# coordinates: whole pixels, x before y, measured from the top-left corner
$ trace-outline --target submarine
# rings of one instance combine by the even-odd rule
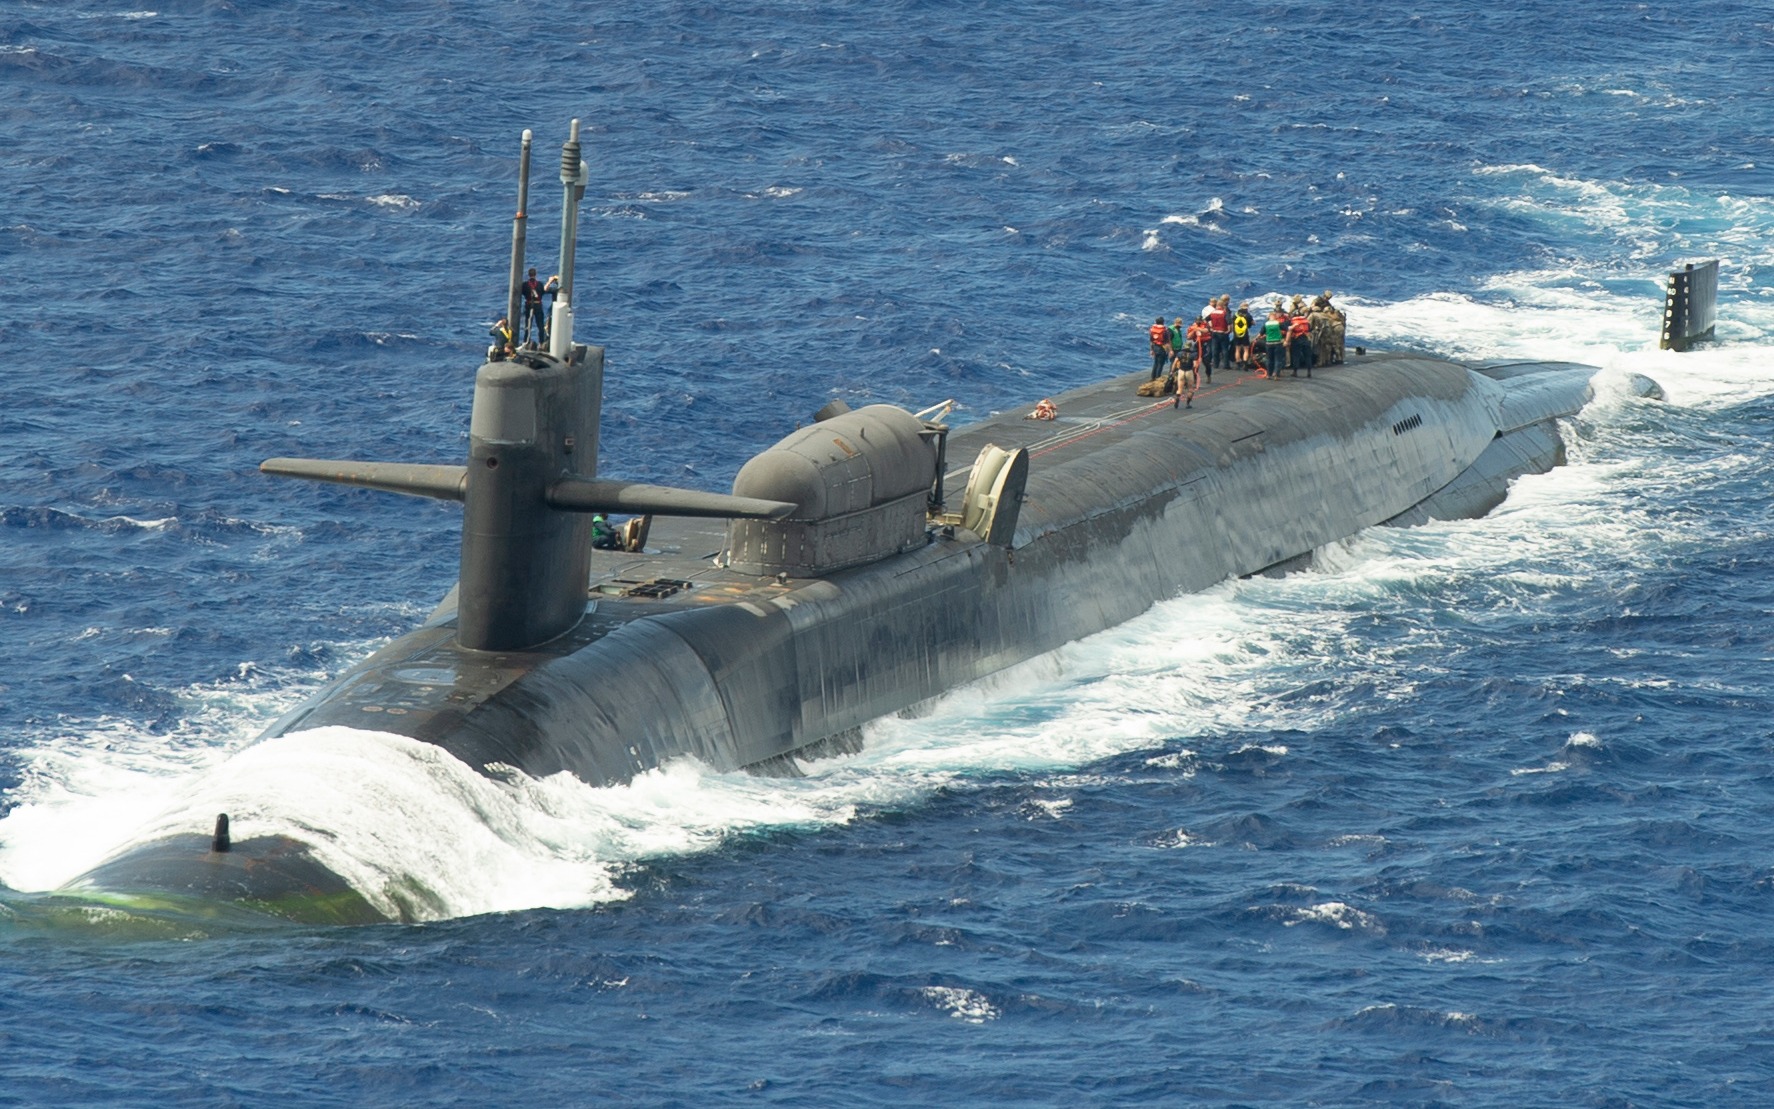
[[[576,119],[562,148],[561,283],[545,345],[492,350],[475,377],[467,460],[448,463],[269,458],[264,473],[462,502],[460,579],[423,622],[339,675],[260,735],[259,741],[335,726],[407,736],[486,776],[569,774],[592,786],[621,784],[673,760],[692,758],[715,770],[797,775],[807,760],[859,751],[864,726],[1223,580],[1303,566],[1316,550],[1370,527],[1480,516],[1501,502],[1515,477],[1547,471],[1565,460],[1560,425],[1591,400],[1595,368],[1554,361],[1471,365],[1410,352],[1356,353],[1308,378],[1242,376],[1202,393],[1190,409],[1135,394],[1146,373],[1115,377],[1050,397],[1039,420],[1013,412],[952,429],[946,405],[916,413],[884,403],[853,409],[839,400],[740,467],[729,494],[640,484],[599,475],[603,348],[573,341],[573,276],[578,207],[587,179]],[[258,826],[240,812],[133,844],[50,894],[70,902],[320,923],[416,922],[441,915],[435,896],[412,880],[358,889],[343,877],[349,847],[311,830]],[[516,319],[532,134],[523,132],[507,318]],[[612,543],[597,534],[595,514],[635,516]],[[1633,377],[1634,392],[1660,396],[1653,381]]]

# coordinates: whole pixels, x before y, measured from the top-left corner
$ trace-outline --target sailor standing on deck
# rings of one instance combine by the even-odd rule
[[[1232,322],[1233,348],[1233,363],[1245,371],[1252,368],[1250,341],[1254,322],[1249,310],[1249,302],[1241,302]]]
[[[1214,368],[1229,369],[1231,361],[1231,346],[1230,339],[1231,313],[1229,307],[1229,296],[1223,294],[1211,303],[1210,309],[1204,316],[1210,332],[1209,373]]]
[[[1330,290],[1326,290],[1323,295],[1329,320],[1329,333],[1327,339],[1327,346],[1331,353],[1331,364],[1341,364],[1345,361],[1346,314],[1332,303],[1332,294]]]
[[[1206,321],[1199,317],[1188,329],[1187,336],[1192,363],[1205,377],[1210,384],[1212,379],[1212,333]]]
[[[1326,296],[1321,295],[1315,298],[1308,314],[1314,366],[1331,365],[1334,360],[1330,347],[1331,317]]]
[[[1199,375],[1192,361],[1188,360],[1180,349],[1172,363],[1176,377],[1173,407],[1192,407],[1192,399],[1198,389]]]
[[[1150,380],[1157,380],[1165,371],[1166,366],[1172,354],[1169,338],[1169,332],[1165,325],[1163,317],[1159,316],[1149,330],[1149,341],[1151,346],[1152,364]]]
[[[1310,338],[1310,321],[1303,302],[1296,298],[1294,312],[1289,321],[1289,351],[1292,368],[1292,376],[1297,377],[1302,366],[1306,369],[1306,376],[1311,379],[1314,353]]]
[[[1267,377],[1272,380],[1279,380],[1279,371],[1283,356],[1285,322],[1286,318],[1279,299],[1265,322],[1263,335]]]

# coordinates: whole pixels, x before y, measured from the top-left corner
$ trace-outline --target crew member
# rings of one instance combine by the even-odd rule
[[[1312,307],[1308,314],[1314,365],[1331,365],[1334,361],[1330,346],[1332,316],[1330,315],[1327,298],[1321,295],[1314,299]]]
[[[1307,378],[1311,378],[1313,366],[1313,351],[1310,339],[1310,321],[1302,300],[1296,299],[1294,312],[1289,321],[1289,337],[1290,357],[1292,364],[1292,376],[1297,377],[1302,366],[1306,369]]]
[[[602,550],[618,550],[619,546],[615,529],[608,522],[603,514],[594,514],[592,518],[592,548]]]
[[[1331,290],[1326,290],[1323,295],[1329,317],[1329,334],[1326,345],[1330,351],[1332,364],[1342,364],[1345,360],[1346,326],[1347,315],[1333,303]]]
[[[1156,380],[1165,372],[1165,368],[1172,352],[1169,340],[1169,332],[1165,325],[1163,317],[1159,316],[1149,330],[1149,341],[1151,346],[1152,364],[1150,380]]]
[[[501,315],[489,329],[489,333],[493,338],[494,342],[489,348],[487,356],[490,362],[503,361],[514,354],[513,333],[507,316]]]
[[[523,304],[520,332],[527,341],[537,344],[546,343],[546,324],[544,319],[542,303],[543,287],[534,268],[529,268],[527,279],[520,287]]]
[[[1212,302],[1205,316],[1206,323],[1210,331],[1210,341],[1207,371],[1210,375],[1213,368],[1229,368],[1231,347],[1230,338],[1231,314],[1229,308],[1229,296],[1223,294]]]
[[[1211,384],[1212,366],[1212,332],[1204,318],[1198,317],[1189,328],[1187,334],[1191,363]]]
[[[1286,317],[1278,300],[1265,322],[1263,335],[1267,377],[1272,380],[1278,380],[1283,355],[1285,323]]]
[[[1249,303],[1242,301],[1231,323],[1234,364],[1242,369],[1251,369],[1250,334],[1253,322],[1249,310]]]
[[[1192,399],[1198,388],[1199,374],[1193,362],[1188,360],[1179,347],[1179,352],[1173,360],[1172,364],[1175,377],[1175,396],[1173,400],[1173,409],[1179,406],[1192,408]]]

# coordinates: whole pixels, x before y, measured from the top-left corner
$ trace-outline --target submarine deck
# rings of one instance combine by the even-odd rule
[[[1083,459],[1138,432],[1160,426],[1172,426],[1185,438],[1198,439],[1203,461],[1219,457],[1274,426],[1278,400],[1287,407],[1290,426],[1333,429],[1347,412],[1372,411],[1374,381],[1364,380],[1363,369],[1397,360],[1415,360],[1417,356],[1391,353],[1350,354],[1344,363],[1315,369],[1313,377],[1267,379],[1255,373],[1224,369],[1198,391],[1190,408],[1173,408],[1172,397],[1140,397],[1135,390],[1150,378],[1146,370],[1120,376],[1053,395],[1058,414],[1052,421],[1025,418],[1029,409],[994,413],[983,420],[954,428],[949,434],[944,488],[951,510],[957,507],[975,456],[988,443],[1007,449],[1027,448],[1031,498],[1058,465]],[[790,588],[773,580],[727,571],[715,563],[726,542],[726,521],[717,519],[656,518],[643,553],[594,551],[590,579],[590,596],[651,601],[664,599],[732,601],[749,592],[774,599]],[[695,599],[681,595],[712,586],[720,588]]]

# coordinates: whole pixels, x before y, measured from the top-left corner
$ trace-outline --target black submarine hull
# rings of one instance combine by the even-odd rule
[[[1139,615],[1157,602],[1235,577],[1291,566],[1321,547],[1374,525],[1482,515],[1502,500],[1513,477],[1548,470],[1564,459],[1558,424],[1590,400],[1592,367],[1536,363],[1480,368],[1408,354],[1379,354],[1283,381],[1226,373],[1187,410],[1132,395],[1137,375],[1059,395],[1055,422],[1000,416],[952,434],[950,452],[962,458],[988,443],[1028,450],[1028,479],[1012,542],[995,545],[962,528],[936,526],[919,549],[815,578],[746,576],[720,564],[726,532],[698,520],[658,521],[646,554],[593,552],[584,618],[551,642],[521,651],[485,651],[460,646],[452,598],[422,626],[368,657],[268,730],[267,737],[338,725],[405,736],[440,748],[481,773],[570,774],[592,785],[620,784],[676,758],[692,757],[715,769],[794,773],[801,758],[856,749],[862,725]],[[221,898],[297,920],[421,919],[436,913],[421,887],[355,891],[287,839],[265,836],[193,866],[190,845],[162,839],[133,848],[67,886],[62,893]],[[274,848],[277,866],[257,861]]]
[[[472,767],[511,766],[537,776],[566,771],[593,785],[618,784],[673,758],[689,755],[719,770],[776,766],[819,743],[843,745],[858,726],[1137,616],[1160,600],[1282,565],[1374,524],[1483,514],[1503,498],[1510,478],[1556,466],[1564,450],[1554,422],[1587,402],[1591,369],[1551,366],[1517,377],[1519,393],[1461,365],[1385,355],[1308,379],[1276,383],[1247,378],[1188,412],[1131,397],[1130,379],[1061,396],[1061,422],[995,419],[953,437],[960,449],[991,442],[1030,448],[1030,470],[1015,540],[1005,548],[958,529],[935,529],[922,549],[816,579],[762,579],[719,568],[720,531],[687,523],[657,527],[660,555],[595,555],[587,616],[567,634],[535,651],[488,654],[456,646],[448,610],[370,658],[272,728],[273,735],[333,724],[390,731],[444,747]]]

